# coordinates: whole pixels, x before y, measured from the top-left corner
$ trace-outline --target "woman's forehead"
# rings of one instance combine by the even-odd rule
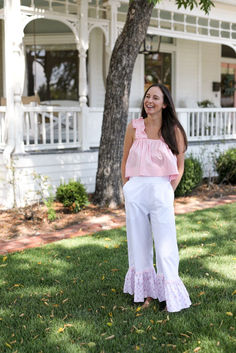
[[[148,90],[147,94],[154,95],[152,96],[156,95],[160,97],[163,97],[163,94],[161,90],[158,86],[154,86],[152,87]]]

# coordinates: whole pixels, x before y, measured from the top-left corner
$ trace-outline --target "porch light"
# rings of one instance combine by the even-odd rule
[[[158,37],[157,46],[154,42],[154,35],[147,34],[145,38],[144,39],[143,43],[139,52],[139,54],[149,55],[153,55],[157,56],[155,58],[157,61],[160,52],[161,36]],[[155,37],[157,37],[156,35]]]

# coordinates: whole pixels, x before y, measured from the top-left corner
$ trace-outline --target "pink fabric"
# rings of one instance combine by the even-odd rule
[[[134,268],[130,268],[126,274],[124,288],[124,292],[134,296],[134,302],[143,302],[145,298],[150,297],[157,299],[161,302],[166,300],[167,308],[167,312],[177,312],[183,309],[190,307],[191,303],[188,293],[183,283],[179,277],[174,280],[166,280],[163,275],[157,275],[154,268],[141,272],[136,272]]]
[[[136,129],[135,140],[130,150],[126,165],[125,177],[142,176],[169,176],[170,180],[174,179],[178,176],[177,161],[176,157],[169,148],[162,138],[158,140],[152,139],[148,139],[145,131],[145,127],[144,120],[142,117],[132,121],[133,127]]]
[[[127,273],[125,278],[124,289],[124,293],[127,293],[131,295],[134,295],[134,302],[143,302],[145,298],[150,297],[156,299],[158,298],[157,293],[157,282],[156,273],[154,269],[155,268],[152,268],[146,271],[140,272],[136,272],[134,268],[130,268]]]
[[[163,275],[157,275],[157,283],[158,299],[160,302],[165,300],[167,305],[167,311],[170,312],[177,312],[182,310],[183,309],[190,307],[191,303],[188,293],[182,281],[179,277],[177,279],[173,280],[166,280]]]

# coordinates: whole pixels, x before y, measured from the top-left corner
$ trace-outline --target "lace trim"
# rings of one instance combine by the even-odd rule
[[[167,312],[177,312],[181,310],[189,307],[191,303],[188,293],[182,281],[179,277],[175,280],[165,280],[164,275],[157,275],[154,268],[149,269],[142,272],[136,272],[134,268],[130,268],[127,273],[125,279],[124,289],[124,293],[129,293],[130,295],[134,295],[134,302],[143,302],[145,298],[150,297],[157,299],[161,302],[166,300],[167,306]]]
[[[156,299],[158,298],[157,293],[157,282],[156,273],[154,269],[154,268],[141,272],[136,272],[134,268],[130,268],[127,273],[125,279],[124,289],[124,293],[129,293],[130,295],[134,295],[134,302],[143,302],[145,298],[150,297]]]

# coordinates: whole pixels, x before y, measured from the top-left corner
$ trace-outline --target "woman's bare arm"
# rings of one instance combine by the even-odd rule
[[[179,154],[177,156],[177,166],[179,173],[178,177],[175,179],[171,181],[172,186],[175,191],[177,187],[180,182],[184,172],[184,167],[185,145],[183,136],[180,129],[178,128],[176,128],[176,132],[175,130]]]
[[[124,185],[128,180],[130,178],[126,178],[125,175],[125,168],[129,152],[134,140],[135,132],[135,130],[132,125],[132,121],[131,123],[129,123],[127,128],[124,141],[123,156],[121,165],[121,169],[122,181]]]

